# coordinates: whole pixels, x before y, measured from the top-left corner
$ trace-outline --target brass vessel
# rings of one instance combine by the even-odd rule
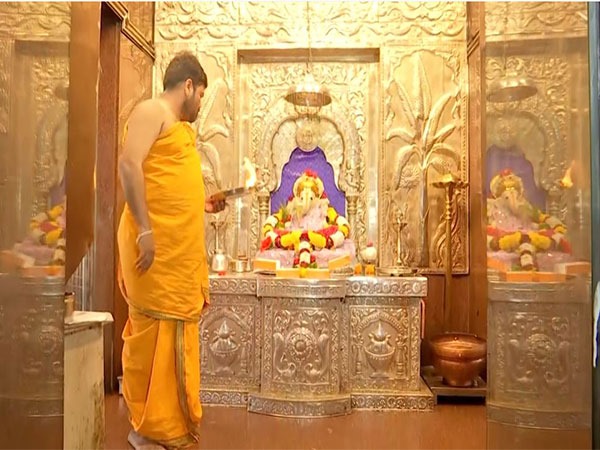
[[[479,374],[484,370],[486,362],[486,354],[487,348],[485,340],[472,334],[453,332],[439,335],[429,340],[433,355],[433,362],[436,373],[442,376],[444,383],[450,386],[457,387],[470,387]]]

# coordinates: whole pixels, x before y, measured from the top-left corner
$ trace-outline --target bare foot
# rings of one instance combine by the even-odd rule
[[[153,441],[142,436],[133,430],[130,430],[128,437],[128,443],[136,450],[165,450],[165,447]]]

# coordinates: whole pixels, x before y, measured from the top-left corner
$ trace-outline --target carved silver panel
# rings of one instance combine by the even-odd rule
[[[303,400],[296,398],[284,398],[268,397],[260,395],[249,395],[248,411],[276,416],[301,418],[324,417],[338,416],[347,414],[351,412],[351,399],[349,395],[343,395],[317,399],[313,400]]]
[[[240,406],[247,402],[250,411],[280,416],[313,417],[346,414],[353,406],[368,409],[428,409],[433,403],[432,395],[419,378],[421,322],[420,301],[427,292],[427,280],[421,277],[405,278],[374,278],[352,277],[348,279],[315,280],[262,277],[249,274],[236,276],[211,277],[211,302],[201,320],[202,357],[202,402],[209,404]]]
[[[586,297],[586,289],[585,282],[581,279],[573,279],[568,282],[562,283],[511,283],[499,281],[493,281],[488,284],[488,297],[491,302],[558,303],[567,301],[570,303],[589,303],[589,297]]]
[[[249,295],[256,295],[257,289],[257,281],[254,275],[248,276],[210,276],[210,291],[211,295],[216,294],[226,294]]]
[[[240,391],[229,391],[206,389],[201,389],[200,395],[201,403],[205,405],[216,405],[236,407],[246,407],[248,403],[248,393]]]
[[[579,429],[589,429],[591,421],[591,414],[585,412],[557,411],[547,412],[549,411],[523,410],[511,408],[506,408],[495,405],[488,404],[486,409],[488,420],[510,425],[529,428],[558,429],[566,430]]]
[[[211,296],[211,304],[201,317],[200,324],[202,389],[234,389],[241,390],[258,389],[260,381],[260,333],[262,317],[258,300],[255,296],[245,295],[231,295],[217,294]]]
[[[349,380],[352,392],[389,392],[401,389],[419,390],[420,348],[420,301],[416,299],[398,299],[395,305],[383,306],[379,305],[377,299],[357,304],[349,297],[350,339],[349,364]]]
[[[24,278],[3,274],[0,278],[0,314],[2,321],[0,328],[0,351],[3,367],[0,373],[0,410],[10,412],[4,415],[1,429],[9,431],[1,433],[1,440],[11,448],[10,442],[21,444],[23,448],[40,448],[42,440],[48,449],[61,446],[63,423],[64,349],[64,281],[63,277],[49,278]],[[36,430],[37,436],[31,436],[31,430]]]
[[[302,299],[276,298],[268,297],[263,299],[264,326],[262,364],[261,391],[289,395],[328,395],[340,393],[340,375],[341,361],[345,356],[345,348],[340,345],[341,303],[326,298]]]
[[[420,390],[416,391],[399,391],[387,394],[381,393],[374,393],[352,394],[352,408],[360,410],[401,410],[424,411],[432,411],[434,406],[434,396],[427,387],[424,382],[420,381]]]
[[[404,278],[390,277],[386,278],[382,277],[353,277],[347,280],[346,296],[374,296],[413,297],[426,297],[427,293],[427,279],[424,277],[416,277]]]
[[[265,278],[258,278],[257,292],[259,297],[289,298],[308,299],[314,298],[323,299],[341,299],[345,297],[346,286],[345,280],[335,279],[320,280],[316,279],[293,279],[271,278],[263,277]]]
[[[490,283],[489,323],[488,400],[490,418],[505,423],[546,428],[570,428],[575,423],[586,425],[581,420],[589,409],[589,387],[591,383],[589,365],[590,338],[588,305],[584,301],[580,282],[575,281],[564,283]],[[514,415],[505,412],[502,408],[512,411]]]

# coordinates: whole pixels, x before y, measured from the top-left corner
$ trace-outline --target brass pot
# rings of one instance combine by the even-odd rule
[[[470,387],[479,374],[484,370],[486,362],[486,353],[487,349],[485,340],[473,334],[453,332],[436,336],[430,340],[430,344],[433,355],[433,362],[436,373],[442,376],[444,382],[449,385],[455,387]]]

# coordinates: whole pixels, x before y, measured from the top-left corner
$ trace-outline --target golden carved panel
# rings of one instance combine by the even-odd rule
[[[70,30],[70,2],[4,2],[0,4],[0,38],[15,38],[20,37],[30,39],[49,37],[54,39],[61,38],[68,41]]]
[[[10,98],[11,64],[13,41],[8,39],[0,39],[0,133],[7,133],[8,127],[10,104]]]
[[[448,2],[362,2],[315,2],[310,4],[311,30],[313,40],[321,45],[335,43],[344,47],[355,45],[373,45],[389,39],[403,37],[418,38],[441,37],[454,40],[463,40],[466,12],[464,4]],[[157,41],[163,40],[168,41],[198,39],[205,41],[233,41],[243,44],[289,44],[306,42],[306,2],[252,2],[162,2],[157,4],[156,17]]]
[[[123,129],[127,120],[133,109],[139,102],[152,97],[152,75],[153,61],[127,38],[121,35],[120,44],[120,78],[119,82],[120,86],[119,91],[119,136],[123,137]]]
[[[443,267],[441,239],[445,236],[439,230],[444,226],[442,220],[444,201],[444,191],[430,187],[432,183],[447,173],[458,173],[463,181],[468,181],[467,160],[468,155],[466,133],[466,48],[457,46],[426,49],[418,48],[396,48],[384,53],[384,137],[380,165],[380,183],[381,203],[379,220],[380,240],[380,265],[392,265],[396,262],[395,246],[382,244],[396,241],[395,216],[400,211],[406,211],[408,225],[404,233],[405,244],[408,248],[408,261],[410,265],[436,271]],[[458,195],[458,209],[453,226],[454,254],[453,269],[458,272],[468,271],[468,209],[465,195]],[[434,67],[444,70],[427,70]]]
[[[556,35],[587,36],[587,3],[583,2],[485,2],[485,29],[488,40],[504,39],[501,36],[527,37]]]

